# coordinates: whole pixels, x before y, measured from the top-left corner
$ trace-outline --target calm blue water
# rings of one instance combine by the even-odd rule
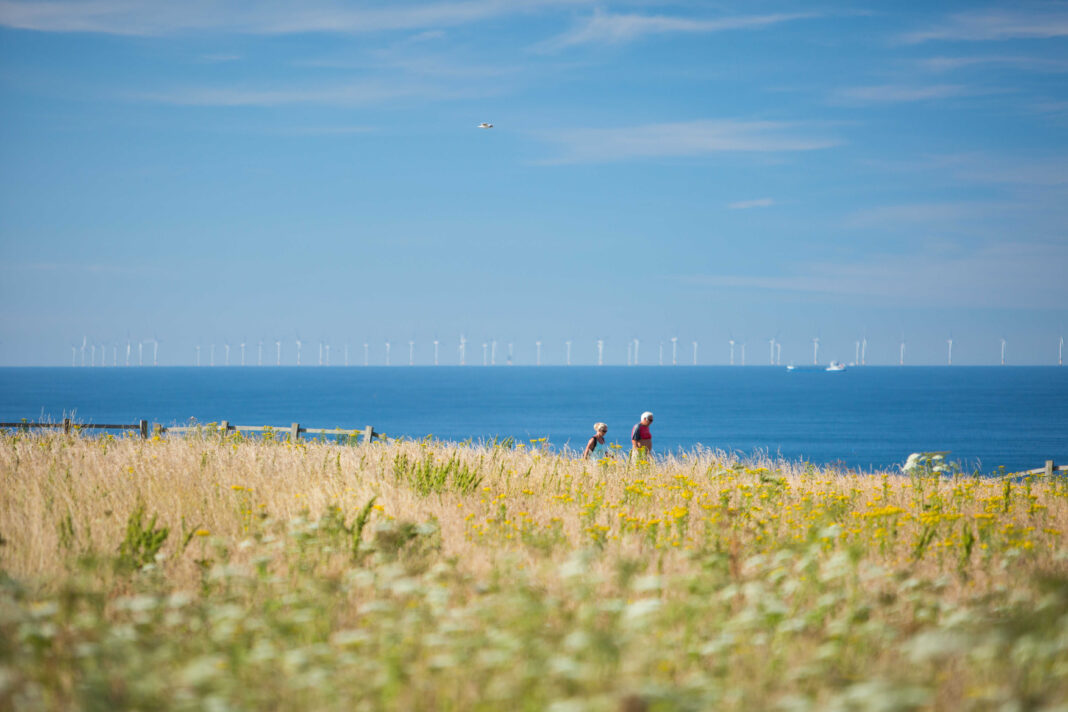
[[[153,368],[0,368],[0,420],[74,417],[85,422],[135,422],[140,419],[174,425],[193,417],[202,422],[226,420],[236,424],[286,426],[293,421],[312,427],[362,427],[369,424],[386,434],[459,440],[511,436],[522,439],[548,437],[552,443],[582,448],[598,419],[609,424],[609,439],[627,444],[630,430],[643,410],[655,411],[654,447],[662,452],[699,444],[747,453],[763,450],[792,459],[862,468],[895,466],[916,450],[949,450],[968,467],[1023,469],[1041,466],[1047,458],[1068,463],[1068,369],[1053,367],[868,367],[833,373],[766,367],[557,367]]]

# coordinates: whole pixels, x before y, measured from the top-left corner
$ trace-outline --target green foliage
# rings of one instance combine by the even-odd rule
[[[460,459],[454,451],[447,459],[438,460],[433,454],[428,452],[421,458],[410,458],[406,453],[400,452],[393,459],[393,470],[395,478],[408,484],[421,495],[439,494],[449,490],[455,491],[461,494],[467,494],[474,491],[483,480],[480,470],[481,458],[479,465],[473,467]]]
[[[157,517],[154,513],[150,520],[145,522],[145,509],[143,504],[139,504],[130,515],[127,522],[125,537],[118,547],[118,555],[115,560],[116,568],[121,571],[136,570],[147,564],[155,562],[156,556],[169,536],[169,527],[156,528]]]

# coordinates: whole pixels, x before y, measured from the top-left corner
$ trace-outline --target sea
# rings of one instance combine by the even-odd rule
[[[629,447],[629,434],[643,411],[653,411],[654,450],[661,453],[687,451],[700,447],[866,471],[898,468],[912,452],[944,451],[966,471],[993,474],[1042,467],[1047,459],[1068,464],[1068,369],[1057,367],[852,367],[837,373],[815,368],[701,366],[581,367],[180,367],[0,368],[0,421],[73,419],[87,423],[132,423],[142,419],[166,425],[228,421],[233,424],[361,429],[368,425],[389,436],[479,442],[508,437],[523,442],[545,438],[552,448],[583,449],[597,421],[608,423],[608,440]]]

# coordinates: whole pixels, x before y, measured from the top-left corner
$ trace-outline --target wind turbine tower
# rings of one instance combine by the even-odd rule
[[[411,340],[408,342],[409,346],[409,366],[414,366],[414,340]]]
[[[296,352],[296,365],[299,366],[301,365],[301,360],[302,342],[298,334],[295,340]]]
[[[495,339],[491,339],[490,344],[490,365],[495,367],[496,359],[496,353],[497,343]]]
[[[662,367],[664,363],[663,354],[663,345],[664,347],[662,340],[659,343],[659,355],[658,364]]]
[[[200,356],[201,354],[201,346],[198,344],[195,348],[196,356],[196,360],[195,365],[200,368],[201,362]]]
[[[672,365],[675,366],[677,365],[677,345],[678,337],[672,337],[670,338],[672,345]]]
[[[542,343],[539,339],[536,343],[536,366],[541,366],[541,347]]]
[[[229,362],[230,358],[230,346],[228,342],[224,342],[224,366],[228,367],[230,364]]]
[[[597,366],[603,366],[603,354],[604,340],[599,338],[596,342],[597,348]]]
[[[275,343],[276,347],[276,366],[281,366],[281,347],[282,343],[280,339],[276,339]]]
[[[813,364],[817,366],[819,362],[818,357],[819,344],[820,340],[819,337],[813,338],[814,350],[814,359]]]
[[[1058,359],[1058,365],[1061,366],[1063,365],[1063,354],[1064,338],[1062,335],[1059,340]]]
[[[81,365],[83,368],[86,364],[85,354],[87,343],[87,337],[83,335],[83,342],[80,349],[81,355]]]
[[[153,347],[153,366],[158,366],[158,353],[159,341],[157,337],[153,337],[152,341]]]
[[[510,341],[507,346],[507,365],[512,366],[514,362],[514,344]]]
[[[781,342],[776,342],[776,364],[781,366],[781,349],[782,345]]]
[[[633,362],[635,366],[639,366],[639,356],[640,340],[637,338],[634,339]]]
[[[439,366],[439,340],[435,338],[433,342],[434,350],[434,358],[433,362],[434,366]]]
[[[324,360],[323,361],[324,346],[323,342],[320,338],[318,345],[318,364],[320,367],[323,366]]]
[[[735,340],[732,338],[729,339],[730,350],[730,354],[729,365],[734,366],[734,352]]]
[[[740,352],[741,358],[740,365],[744,367],[746,363],[746,346],[745,342],[740,343],[741,354]]]
[[[952,365],[952,356],[953,338],[947,339],[948,348],[947,365]]]
[[[463,366],[465,365],[466,349],[466,337],[461,333],[460,340],[459,348],[460,360],[460,365]]]
[[[143,366],[143,348],[144,342],[139,340],[138,347],[138,363],[139,367]],[[83,348],[84,350],[84,345]]]
[[[855,358],[854,365],[860,365],[860,342],[858,339],[855,343]]]
[[[72,344],[71,349],[72,347],[72,367],[76,367],[77,361],[77,346]]]
[[[239,345],[240,349],[240,364],[243,368],[246,364],[245,357],[246,349],[246,345],[245,341],[241,341]]]
[[[328,368],[330,364],[330,354],[331,346],[328,341],[325,345],[325,364]]]
[[[776,338],[769,339],[770,355],[770,361],[769,365],[775,365],[775,352]]]
[[[391,348],[391,344],[389,340],[386,340],[385,345],[385,365],[390,367]]]
[[[693,350],[693,365],[697,367],[698,361],[697,362],[698,355],[698,343],[696,340],[692,342]]]
[[[906,346],[906,343],[903,338],[900,343],[899,366],[903,366],[904,362]]]
[[[258,342],[257,362],[257,366],[263,366],[263,341],[261,338]]]
[[[571,366],[571,349],[572,341],[568,340],[565,342],[566,350],[566,360],[565,362],[567,366]]]
[[[867,342],[866,337],[862,337],[861,344],[861,348],[860,365],[866,365],[866,352]]]
[[[1000,339],[1001,349],[1001,354],[1000,365],[1005,366],[1005,355],[1006,341],[1005,337]]]
[[[131,344],[129,335],[126,342],[125,357],[125,366],[129,367],[130,363],[131,349]]]
[[[369,345],[366,341],[363,346],[364,348],[364,365],[365,367],[369,365]]]
[[[90,346],[90,366],[95,368],[95,361],[96,343],[91,343]]]
[[[488,352],[489,346],[488,342],[482,342],[483,357],[483,361],[482,366],[488,366]]]

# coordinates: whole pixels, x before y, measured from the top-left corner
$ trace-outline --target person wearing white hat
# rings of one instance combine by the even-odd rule
[[[647,457],[652,451],[652,439],[649,427],[652,423],[654,418],[653,413],[649,411],[642,413],[640,422],[633,427],[631,439],[632,441],[632,457]]]

